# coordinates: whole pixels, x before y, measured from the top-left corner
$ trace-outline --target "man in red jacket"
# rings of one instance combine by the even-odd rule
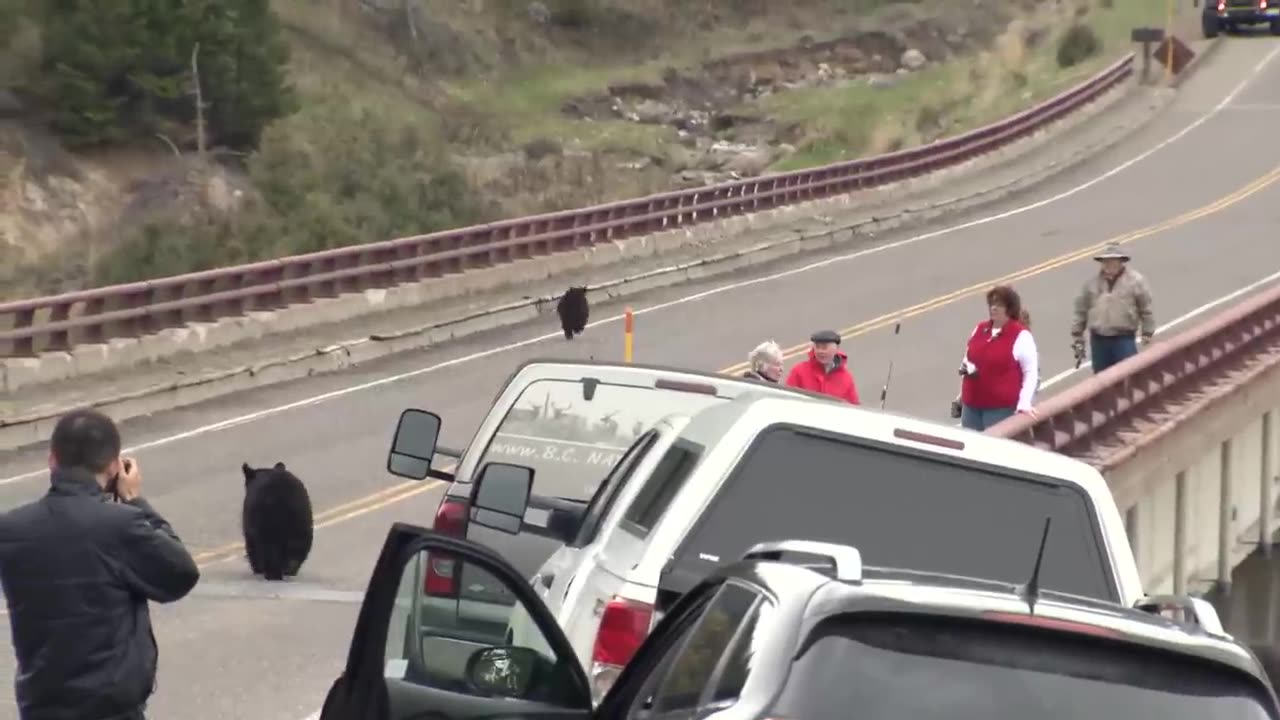
[[[828,330],[815,332],[810,338],[812,346],[807,359],[792,368],[786,380],[788,386],[822,393],[843,399],[855,405],[860,403],[855,381],[847,366],[847,355],[838,350],[842,339],[838,333]]]

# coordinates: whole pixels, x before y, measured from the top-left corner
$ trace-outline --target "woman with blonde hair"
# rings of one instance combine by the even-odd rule
[[[756,347],[748,354],[749,368],[742,377],[776,383],[780,381],[783,373],[783,351],[775,341],[767,340]]]

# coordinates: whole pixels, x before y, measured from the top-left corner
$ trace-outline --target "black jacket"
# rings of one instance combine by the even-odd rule
[[[197,583],[200,571],[168,523],[141,498],[127,503],[112,501],[87,471],[54,470],[49,492],[40,499],[0,515],[0,582],[8,604],[13,647],[17,658],[16,695],[21,720],[108,720],[137,716],[153,691],[158,655],[146,601],[173,602],[185,596]]]

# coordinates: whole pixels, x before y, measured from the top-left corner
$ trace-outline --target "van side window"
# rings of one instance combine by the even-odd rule
[[[577,536],[569,546],[574,547],[583,547],[594,541],[604,517],[608,515],[620,490],[627,482],[638,465],[648,453],[658,437],[657,430],[649,430],[635,441],[601,484],[592,498],[584,514],[584,519]]]
[[[647,536],[657,522],[663,515],[680,489],[685,483],[703,455],[705,448],[684,438],[677,438],[657,464],[653,472],[625,514],[624,519],[629,526],[629,530],[643,538]]]

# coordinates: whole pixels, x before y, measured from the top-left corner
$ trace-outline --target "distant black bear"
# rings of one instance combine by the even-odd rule
[[[252,571],[268,580],[283,580],[285,576],[296,576],[312,547],[314,527],[312,509],[309,495],[303,482],[286,468],[283,462],[278,462],[271,468],[252,468],[246,463],[241,464],[245,480],[245,494],[242,511],[242,531],[248,560]]]
[[[576,334],[580,334],[584,331],[589,318],[589,306],[586,287],[569,287],[562,296],[557,305],[557,310],[566,339],[572,340]]]

